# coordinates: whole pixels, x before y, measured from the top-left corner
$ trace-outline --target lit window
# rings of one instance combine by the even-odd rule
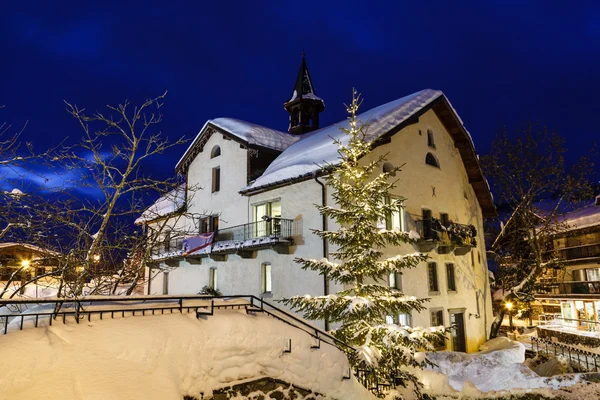
[[[398,206],[393,209],[393,211],[387,215],[386,222],[386,230],[398,230],[402,232],[405,232],[405,227],[404,208],[401,200],[387,197],[386,200],[386,204],[390,204],[390,202],[394,202]]]
[[[412,325],[412,317],[410,313],[400,313],[398,316],[399,321],[399,325],[407,326],[411,327]]]
[[[209,287],[213,289],[217,290],[217,269],[215,268],[210,268],[209,282]]]
[[[428,276],[429,288],[429,292],[438,292],[439,290],[437,272],[437,265],[435,262],[432,262],[428,263]]]
[[[407,313],[398,313],[400,314],[392,315],[387,315],[386,318],[386,323],[389,324],[394,324],[404,326],[412,326],[412,319],[411,314]]]
[[[447,286],[449,291],[456,291],[455,274],[454,264],[450,263],[446,263],[447,281]]]
[[[220,191],[220,167],[216,167],[212,169],[212,192],[214,193]]]
[[[221,150],[219,146],[217,145],[215,145],[211,151],[211,159],[217,157],[221,155]]]
[[[426,164],[439,168],[440,168],[440,165],[438,161],[435,156],[431,153],[427,153],[426,158]]]
[[[281,202],[278,200],[260,204],[253,207],[254,237],[261,237],[274,235],[277,236],[281,236]]]
[[[271,264],[269,263],[262,263],[261,268],[261,292],[264,293],[271,293],[272,289],[272,273]]]

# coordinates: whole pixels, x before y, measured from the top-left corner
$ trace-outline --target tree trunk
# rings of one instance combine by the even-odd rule
[[[502,324],[505,313],[505,311],[504,307],[500,307],[498,311],[498,315],[497,315],[492,323],[490,330],[490,339],[496,338],[498,335],[500,328]]]

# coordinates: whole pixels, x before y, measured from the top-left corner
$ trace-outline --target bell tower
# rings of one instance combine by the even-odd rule
[[[284,103],[284,107],[290,115],[289,133],[296,135],[301,135],[319,128],[319,113],[325,110],[324,103],[322,99],[316,96],[312,82],[306,63],[304,52],[302,55],[302,61],[291,98]]]

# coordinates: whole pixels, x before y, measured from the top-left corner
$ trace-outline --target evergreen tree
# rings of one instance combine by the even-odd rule
[[[380,382],[391,381],[405,385],[412,382],[416,393],[420,395],[421,384],[410,370],[421,367],[421,363],[415,360],[415,352],[422,350],[431,350],[433,342],[441,340],[444,331],[443,327],[424,329],[386,323],[386,316],[422,311],[427,300],[406,296],[398,290],[381,283],[391,273],[400,273],[407,268],[412,268],[427,259],[426,255],[417,253],[384,258],[383,248],[414,242],[419,237],[416,232],[405,233],[398,230],[380,229],[380,222],[393,212],[400,210],[402,199],[390,199],[389,193],[395,186],[394,178],[400,167],[381,173],[384,156],[368,162],[365,157],[372,151],[374,143],[368,135],[368,126],[359,120],[356,115],[361,102],[354,90],[352,104],[347,106],[349,126],[339,128],[347,135],[346,140],[333,140],[339,147],[340,163],[327,166],[328,173],[325,179],[335,201],[335,206],[317,206],[321,214],[336,221],[339,229],[335,231],[312,230],[315,234],[337,246],[337,251],[332,253],[333,263],[325,258],[318,260],[296,258],[303,268],[316,271],[333,281],[343,285],[344,289],[328,296],[298,296],[283,300],[286,304],[303,313],[306,318],[313,320],[326,320],[340,325],[333,333],[337,338],[355,347],[356,352],[349,357],[354,367],[372,369]]]

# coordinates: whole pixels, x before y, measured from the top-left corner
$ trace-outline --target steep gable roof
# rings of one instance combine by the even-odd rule
[[[369,139],[384,138],[391,136],[410,123],[416,122],[417,117],[432,108],[453,139],[463,161],[470,183],[473,187],[485,217],[495,216],[496,212],[488,185],[480,168],[472,139],[457,114],[441,91],[425,89],[367,111],[359,115],[360,120],[369,124]],[[239,192],[243,194],[264,191],[277,186],[283,186],[292,182],[307,179],[328,164],[336,164],[339,159],[338,148],[332,139],[337,139],[347,144],[349,138],[338,127],[349,125],[346,120],[337,124],[329,126],[303,136],[301,140],[291,145],[270,165],[262,176]]]
[[[292,144],[300,139],[299,137],[283,132],[255,124],[240,120],[231,118],[218,118],[207,121],[199,133],[176,165],[176,171],[179,172],[185,171],[199,152],[203,150],[204,145],[211,135],[217,131],[230,137],[246,145],[261,147],[281,152]]]

